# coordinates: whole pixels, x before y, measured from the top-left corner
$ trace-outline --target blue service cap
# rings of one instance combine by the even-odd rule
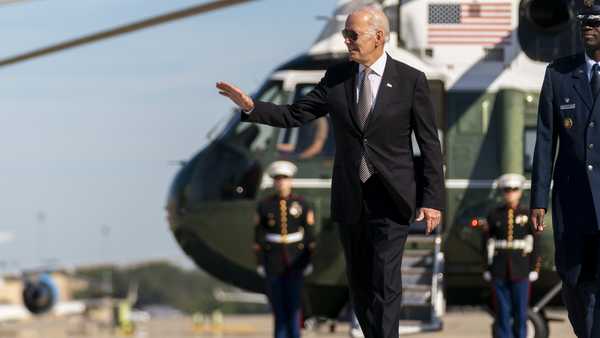
[[[578,19],[583,20],[581,19],[586,19],[587,16],[594,15],[600,15],[600,0],[579,0],[578,9]],[[594,18],[592,19],[596,19],[598,18]]]

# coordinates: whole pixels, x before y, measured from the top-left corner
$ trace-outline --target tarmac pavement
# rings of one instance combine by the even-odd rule
[[[215,337],[232,338],[259,338],[272,337],[272,318],[268,315],[241,315],[225,316],[221,325],[199,324],[195,325],[190,317],[180,317],[156,319],[137,324],[136,330],[131,334],[116,331],[101,322],[96,322],[82,317],[60,318],[45,317],[26,322],[16,323],[0,323],[0,338],[74,338],[78,337],[101,338],[126,337],[167,338]],[[473,308],[460,308],[450,310],[444,317],[444,327],[443,331],[405,335],[414,338],[452,338],[491,337],[491,327],[492,319],[486,312]],[[575,337],[570,327],[564,309],[547,311],[550,317],[564,320],[550,322],[550,338],[564,338]],[[331,326],[326,324],[314,330],[303,330],[303,337],[308,338],[312,337],[347,338],[349,328],[347,323],[338,323],[335,328],[335,332],[330,332]]]

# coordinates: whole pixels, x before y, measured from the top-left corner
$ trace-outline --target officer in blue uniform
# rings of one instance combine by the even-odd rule
[[[539,104],[537,134],[532,177],[531,214],[532,222],[538,231],[543,231],[544,217],[549,201],[549,196],[552,180],[552,219],[555,242],[555,259],[557,270],[563,282],[563,298],[575,333],[579,338],[600,337],[600,279],[598,275],[600,260],[600,87],[600,0],[578,0],[578,19],[581,29],[581,35],[585,49],[582,53],[556,60],[547,67]]]
[[[261,200],[258,205],[255,223],[255,241],[254,248],[257,254],[258,265],[257,272],[266,279],[267,285],[266,289],[268,298],[275,316],[275,338],[300,338],[301,296],[304,276],[310,274],[312,267],[310,260],[315,248],[314,225],[314,213],[312,209],[302,196],[292,194],[292,178],[298,170],[293,163],[286,161],[276,161],[269,166],[267,172],[274,181],[275,193],[268,196]]]
[[[528,208],[520,204],[525,176],[510,173],[500,176],[497,181],[498,187],[502,194],[503,202],[491,211],[487,217],[483,232],[484,238],[484,259],[486,267],[484,274],[484,279],[492,284],[494,299],[495,314],[494,337],[501,338],[527,338],[527,312],[530,292],[530,283],[537,280],[541,262],[535,230],[529,220],[529,212]]]

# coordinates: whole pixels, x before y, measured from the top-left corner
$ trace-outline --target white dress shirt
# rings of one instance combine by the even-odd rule
[[[373,106],[376,101],[378,90],[380,85],[385,68],[387,59],[387,55],[385,52],[369,67],[371,71],[368,77],[371,85]],[[359,99],[360,93],[360,88],[363,75],[363,71],[366,67],[360,63],[359,66],[355,90],[356,90],[356,102],[357,104]]]
[[[592,68],[594,65],[595,64],[600,64],[599,62],[597,62],[589,57],[586,52],[585,54],[584,52],[586,63],[588,80],[591,81],[592,72]]]

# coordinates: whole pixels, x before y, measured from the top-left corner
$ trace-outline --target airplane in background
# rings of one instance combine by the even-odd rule
[[[21,276],[5,276],[0,279],[0,289],[11,287],[11,291],[16,293],[20,292],[22,300],[22,304],[0,304],[0,322],[24,320],[35,316],[49,314],[60,316],[80,314],[85,311],[86,305],[85,301],[61,301],[57,279],[62,279],[57,275],[61,272],[53,271],[29,271],[23,272]],[[20,283],[9,283],[16,280]]]

